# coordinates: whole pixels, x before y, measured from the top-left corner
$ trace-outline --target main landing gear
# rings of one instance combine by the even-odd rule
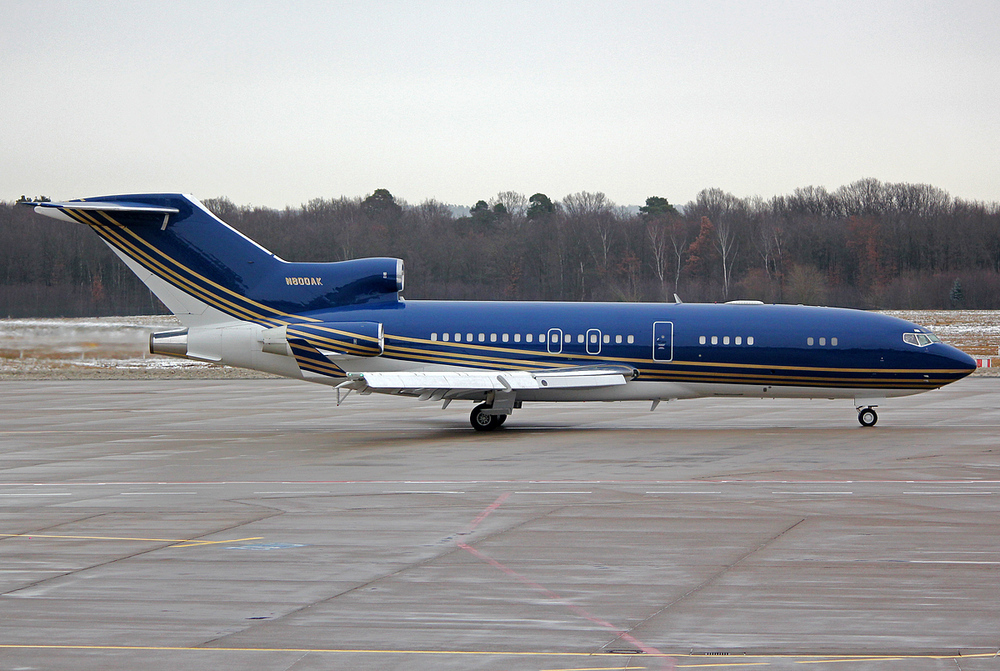
[[[492,431],[498,429],[507,419],[507,414],[490,414],[487,412],[493,408],[489,404],[483,403],[475,407],[471,412],[470,419],[473,428],[478,431]]]
[[[867,407],[863,408],[859,408],[858,420],[863,427],[871,427],[875,425],[878,420],[878,416],[873,407]]]

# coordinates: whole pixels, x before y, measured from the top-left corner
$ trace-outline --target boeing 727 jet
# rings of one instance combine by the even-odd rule
[[[838,398],[851,400],[864,427],[877,422],[876,408],[888,398],[921,393],[961,379],[976,369],[975,360],[920,326],[894,317],[848,309],[739,302],[719,304],[404,301],[403,261],[393,258],[371,258],[325,263],[287,263],[220,220],[193,197],[179,194],[133,194],[34,204],[37,213],[89,226],[180,320],[184,328],[151,335],[151,353],[241,367],[329,385],[337,390],[337,402],[351,392],[409,396],[443,404],[472,401],[471,424],[477,431],[495,430],[525,402],[592,401],[647,401],[653,410],[661,401],[711,396],[774,398]]]

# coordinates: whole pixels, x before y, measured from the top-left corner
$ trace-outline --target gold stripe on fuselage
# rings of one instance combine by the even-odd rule
[[[626,358],[617,359],[565,354],[553,354],[467,344],[451,346],[481,350],[484,354],[479,355],[399,346],[393,341],[402,340],[417,343],[432,343],[439,348],[442,342],[392,336],[392,342],[386,344],[385,355],[394,359],[473,367],[539,370],[573,367],[574,361],[558,362],[483,356],[488,352],[506,353],[581,360],[606,364],[639,363],[640,380],[727,382],[746,384],[767,384],[850,387],[855,386],[883,386],[890,381],[896,386],[911,388],[934,388],[946,383],[945,379],[924,380],[914,379],[891,380],[894,375],[924,375],[931,374],[955,377],[963,373],[954,369],[868,369],[817,367],[783,366],[676,361],[668,363],[673,367],[693,366],[742,369],[737,371],[712,371],[656,369],[645,368],[651,361]],[[868,377],[818,375],[814,373],[860,373],[868,373],[876,377]],[[802,375],[770,375],[763,370],[799,371]],[[749,369],[760,371],[756,376]]]
[[[166,266],[157,259],[152,257],[118,234],[106,224],[95,222],[90,225],[98,235],[148,270],[183,291],[209,304],[234,317],[259,323],[272,323],[277,320],[270,319],[230,302]],[[161,257],[179,266],[176,261],[154,248]],[[118,228],[125,228],[119,225]]]

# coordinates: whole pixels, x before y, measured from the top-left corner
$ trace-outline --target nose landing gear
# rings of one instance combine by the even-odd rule
[[[859,408],[858,420],[863,427],[872,427],[878,422],[878,416],[873,407],[866,407],[864,408]]]

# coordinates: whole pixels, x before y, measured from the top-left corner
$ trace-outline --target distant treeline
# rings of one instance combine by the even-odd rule
[[[1000,204],[958,200],[934,186],[863,179],[831,192],[817,187],[802,188],[787,196],[739,198],[718,189],[703,189],[694,201],[676,209],[665,197],[651,196],[639,210],[616,206],[601,193],[579,192],[554,201],[544,194],[501,193],[472,207],[466,216],[456,216],[452,207],[433,200],[410,206],[382,188],[363,198],[315,199],[298,208],[275,209],[236,205],[224,197],[203,201],[220,218],[289,261],[332,261],[369,256],[394,256],[406,260],[406,298],[528,300],[671,301],[675,293],[687,302],[743,299],[870,308],[1000,308]],[[45,219],[14,203],[0,203],[0,316],[88,316],[161,312],[163,307],[92,232],[82,226]]]

